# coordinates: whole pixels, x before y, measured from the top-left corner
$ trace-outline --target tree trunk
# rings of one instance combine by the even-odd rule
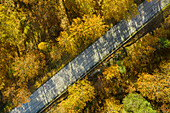
[[[19,48],[20,47],[16,46],[16,50],[18,55],[18,57],[20,57],[20,53]]]
[[[60,21],[60,26],[63,30],[67,31],[69,27],[70,24],[67,13],[66,14],[66,9],[64,5],[64,1],[62,0],[58,0],[58,9],[57,7],[58,12],[57,15]]]

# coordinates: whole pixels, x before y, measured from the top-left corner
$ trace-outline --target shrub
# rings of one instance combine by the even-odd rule
[[[161,38],[159,38],[160,48],[165,49],[170,47],[170,40],[169,40],[166,38],[159,37]]]
[[[46,50],[48,49],[48,45],[47,42],[42,42],[38,44],[38,48],[41,50],[47,51]]]

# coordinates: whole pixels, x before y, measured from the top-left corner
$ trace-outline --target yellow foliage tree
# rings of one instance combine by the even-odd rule
[[[52,51],[51,49],[50,55],[52,59],[57,61],[61,59],[62,53],[62,49],[55,46],[52,46]]]
[[[163,26],[164,26],[164,28],[170,29],[170,14],[169,16],[165,18]]]
[[[28,81],[30,79],[35,77],[41,73],[42,75],[44,68],[45,70],[45,54],[44,56],[42,52],[41,54],[39,51],[33,51],[29,53],[24,57],[16,58],[12,68],[14,70],[14,74],[12,74],[16,77],[19,77],[23,78],[24,82]]]
[[[88,79],[86,78],[82,80],[77,82],[77,83],[72,86],[68,88],[68,91],[69,95],[67,99],[61,102],[57,111],[59,111],[65,113],[72,112],[70,113],[81,112],[86,105],[86,102],[90,102],[91,100],[95,98],[95,93],[93,85],[92,87],[90,81],[86,80]]]
[[[103,113],[120,113],[122,110],[123,105],[121,105],[119,100],[117,100],[113,97],[109,97],[111,98],[105,99],[104,109]]]
[[[145,0],[148,2],[152,1],[154,0]]]
[[[123,89],[122,84],[123,86],[123,81],[124,81],[119,71],[118,66],[119,65],[115,65],[111,66],[105,69],[103,73],[104,77],[104,79],[102,81],[103,84],[102,87],[101,89],[100,87],[101,93],[102,94],[106,96],[110,96],[110,94],[112,94],[116,95],[121,92],[122,93],[123,93],[122,91]]]
[[[130,71],[131,75],[137,75],[135,74],[142,72],[140,71],[146,72],[147,70],[147,68],[151,68],[149,69],[153,68],[151,64],[149,67],[146,67],[151,63],[151,61],[154,55],[153,53],[156,51],[156,47],[158,46],[158,40],[160,39],[149,34],[145,35],[144,37],[139,40],[134,44],[127,48],[128,52],[128,57],[127,57],[123,60],[125,65]]]
[[[168,17],[164,19],[164,24],[163,22],[160,28],[156,28],[156,30],[154,32],[154,36],[161,38],[169,38],[170,32],[170,16],[168,16]]]
[[[71,10],[71,12],[73,12],[79,14],[81,16],[83,16],[85,14],[92,15],[95,11],[95,4],[94,0],[66,0],[65,3],[67,8]]]
[[[23,43],[26,39],[27,38],[25,34],[26,33],[23,33],[21,24],[26,18],[24,13],[15,11],[10,9],[5,5],[0,4],[0,21],[1,25],[0,30],[0,41],[3,43],[10,43],[10,44],[15,46],[18,54],[20,56],[21,49],[25,49],[23,45]]]
[[[115,78],[119,78],[121,76],[120,72],[119,74],[118,65],[114,66],[111,66],[105,69],[105,72],[104,70],[103,75],[105,75],[106,80],[110,80],[114,78],[115,76]]]
[[[134,0],[102,0],[104,1],[100,3],[102,3],[101,6],[101,11],[103,15],[106,20],[109,19],[115,18],[114,19],[114,20],[119,21],[128,17],[130,18],[131,17],[137,14],[137,6],[134,2]]]
[[[137,90],[140,91],[143,96],[146,96],[151,100],[158,102],[166,103],[170,103],[170,86],[169,88],[170,82],[170,66],[169,68],[170,64],[168,60],[167,62],[162,62],[160,66],[161,69],[163,73],[156,73],[152,75],[145,73],[144,73],[140,75],[139,74],[139,78],[137,82],[138,87]]]
[[[16,106],[28,101],[25,100],[30,96],[31,93],[29,89],[28,90],[28,85],[32,84],[30,83],[29,82],[34,80],[38,75],[43,74],[46,68],[45,63],[45,56],[41,53],[37,51],[36,51],[28,53],[25,57],[19,57],[21,58],[16,57],[12,67],[13,72],[13,76],[12,81],[8,80],[7,84],[2,93],[3,94],[3,98],[4,102],[8,102],[8,103],[12,102],[13,105]]]
[[[0,90],[4,88],[5,84],[4,76],[1,74],[0,75]]]
[[[12,46],[8,43],[4,43],[3,45],[0,41],[1,45],[0,46],[0,90],[4,88],[2,87],[5,87],[5,83],[9,84],[8,83],[8,81],[9,81],[11,80],[7,79],[9,76],[9,79],[11,74],[9,73],[10,67],[10,66],[13,60],[16,55],[14,51],[15,49],[13,48],[16,48]]]
[[[89,15],[95,14],[104,16],[105,21],[109,20],[114,18],[114,20],[119,21],[124,18],[131,17],[135,15],[136,15],[137,11],[137,6],[134,1],[135,0],[66,0],[65,3],[68,10],[69,8],[69,11],[68,12],[73,15],[83,16],[84,14]]]
[[[31,93],[28,89],[28,87],[26,83],[20,84],[19,83],[17,84],[13,83],[12,85],[4,89],[6,90],[2,92],[2,93],[4,97],[3,96],[3,101],[6,102],[11,103],[12,101],[12,105],[15,106],[19,106],[23,103],[26,103],[30,101],[29,97],[31,94]]]
[[[69,53],[76,54],[77,52],[82,50],[86,48],[89,44],[93,42],[98,38],[104,34],[107,29],[106,30],[107,26],[105,25],[104,24],[103,20],[100,16],[92,15],[92,16],[84,15],[82,19],[79,18],[75,19],[70,28],[69,32],[63,31],[57,39],[57,42],[58,40],[60,46],[65,48],[65,50]]]

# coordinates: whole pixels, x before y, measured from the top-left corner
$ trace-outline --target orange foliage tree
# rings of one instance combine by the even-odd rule
[[[44,54],[38,51],[33,51],[29,53],[24,57],[16,58],[12,68],[14,71],[14,72],[13,76],[16,77],[23,78],[24,82],[29,80],[30,79],[31,79],[41,74],[43,74],[43,70],[44,71],[46,67],[45,66],[45,55],[42,55]]]
[[[8,43],[3,43],[5,44],[1,44],[0,47],[0,90],[4,88],[2,87],[5,87],[5,84],[8,84],[8,79],[10,82],[9,78],[11,78],[12,73],[10,73],[11,64],[14,59],[15,56],[17,56],[15,53],[15,47],[11,45]]]
[[[95,86],[101,99],[108,97],[110,97],[112,95],[117,95],[121,93],[121,94],[125,93],[125,89],[127,88],[125,75],[120,73],[118,65],[116,65],[118,64],[114,65],[104,69],[104,72],[102,73],[104,77],[99,77],[98,82],[95,83]]]
[[[28,82],[30,82],[34,83],[34,78],[38,77],[41,73],[42,74],[46,67],[45,66],[45,56],[41,53],[37,51],[36,51],[28,53],[25,57],[16,58],[18,57],[15,58],[15,62],[14,62],[12,67],[13,73],[13,75],[11,83],[8,84],[2,93],[3,94],[3,98],[4,102],[12,102],[12,103],[14,106],[22,104],[24,102],[28,102],[29,99],[27,98],[30,96],[31,92],[29,89],[29,84],[32,84]]]
[[[168,87],[170,84],[170,77],[167,75],[159,74],[161,75],[156,74],[154,75],[146,74],[142,74],[138,80],[137,85],[138,83],[138,87],[137,90],[140,91],[143,96],[146,96],[151,100],[158,102],[169,103],[170,101],[170,96],[169,91],[170,93],[170,88]]]
[[[170,86],[169,88],[170,82],[170,72],[169,68],[170,64],[168,60],[167,62],[162,62],[160,66],[161,71],[159,71],[163,73],[156,73],[152,75],[143,73],[144,74],[139,75],[139,80],[138,78],[137,85],[138,85],[137,90],[140,91],[143,96],[147,96],[149,99],[157,102],[168,103],[170,102]]]

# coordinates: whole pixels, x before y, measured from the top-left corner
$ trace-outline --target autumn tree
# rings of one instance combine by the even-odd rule
[[[41,74],[43,74],[46,68],[45,65],[45,56],[41,53],[37,51],[36,51],[28,53],[25,57],[16,57],[12,67],[13,73],[12,82],[7,84],[2,93],[3,95],[3,101],[6,102],[13,102],[11,103],[15,106],[22,104],[24,102],[28,102],[29,99],[26,99],[30,96],[31,92],[29,89],[29,84],[34,83],[34,81],[33,80]]]
[[[170,15],[164,19],[163,27],[166,29],[170,29]],[[170,33],[169,31],[168,33]]]
[[[119,94],[121,94],[125,93],[125,89],[127,85],[126,84],[126,80],[124,76],[124,75],[121,74],[118,68],[119,68],[117,64],[115,65],[113,65],[109,67],[105,68],[102,74],[103,74],[103,77],[99,76],[98,77],[97,83],[96,81],[94,84],[94,85],[97,91],[97,95],[101,98],[99,99],[109,98],[112,94],[112,96],[115,95],[119,96]]]
[[[162,109],[160,110],[164,113],[169,113],[170,111],[170,106],[169,108],[168,104],[163,104],[160,109]]]
[[[58,19],[56,7],[57,6],[56,2],[52,1],[47,1],[49,0],[42,1],[32,0],[32,1],[28,3],[25,1],[23,1],[26,6],[29,6],[25,8],[21,8],[23,9],[21,10],[27,14],[27,20],[26,20],[29,26],[29,29],[27,30],[27,34],[26,36],[28,37],[31,44],[31,49],[37,49],[39,43],[44,42],[54,41],[54,38],[59,35],[59,33],[61,29],[60,24],[59,26],[60,22]]]
[[[104,77],[105,75],[106,80],[109,80],[107,81],[114,79],[112,78],[116,78],[120,79],[121,75],[119,72],[118,65],[114,65],[116,66],[111,66],[105,69],[105,71],[103,73]]]
[[[69,32],[63,31],[57,39],[58,43],[59,41],[59,46],[64,47],[65,49],[68,53],[76,54],[77,52],[82,50],[86,48],[89,44],[93,42],[98,38],[104,34],[107,29],[106,30],[107,26],[105,25],[104,24],[103,19],[99,16],[94,15],[92,16],[84,15],[82,19],[79,18],[75,19],[71,26],[69,30]],[[73,52],[74,50],[74,53]]]
[[[134,1],[135,0],[120,0],[122,1],[116,0],[87,0],[89,1],[81,0],[66,0],[65,3],[67,9],[70,14],[75,15],[81,17],[85,14],[86,15],[90,15],[95,14],[100,15],[104,17],[105,22],[109,23],[108,21],[113,21],[111,23],[115,23],[115,21],[117,22],[124,18],[130,17],[134,16],[137,12],[137,6]],[[75,17],[74,15],[73,17]]]
[[[58,1],[52,0],[46,0],[42,1],[32,0],[28,2],[28,0],[19,0],[21,5],[21,1],[22,2],[27,5],[30,13],[30,15],[29,15],[32,21],[33,22],[38,24],[36,25],[40,25],[40,27],[44,28],[44,32],[43,29],[39,28],[40,31],[40,29],[42,30],[41,33],[42,35],[46,35],[46,38],[50,38],[50,33],[53,33],[53,35],[57,35],[53,32],[55,32],[55,30],[59,32],[61,30],[68,30],[70,24],[67,12],[66,13],[66,8],[63,0],[56,0]],[[40,38],[45,38],[45,36],[44,36]],[[35,26],[33,27],[37,27],[39,26]],[[44,40],[45,39],[41,40],[44,41]]]
[[[115,99],[114,97],[109,97],[111,98],[105,99],[104,110],[103,112],[106,113],[106,112],[109,113],[120,113],[122,110],[123,106],[124,105],[120,104],[120,101]]]
[[[11,83],[13,80],[12,81],[12,76],[11,63],[12,63],[14,59],[17,55],[15,51],[15,46],[13,46],[8,43],[2,43],[0,42],[1,43],[0,48],[0,91],[1,95],[2,93],[8,85],[11,85]],[[7,106],[4,109],[5,110],[6,110],[8,113],[11,108],[11,107],[7,105],[10,105],[10,103],[6,103]],[[2,106],[1,109],[3,110],[3,109],[4,105],[2,105],[6,102],[2,102],[3,98],[3,96],[1,96],[0,102]],[[5,111],[1,111],[0,112],[4,112]]]
[[[25,50],[25,46],[24,44],[26,40],[26,35],[23,33],[25,29],[22,30],[22,28],[21,24],[26,18],[24,13],[15,11],[15,10],[13,11],[10,9],[5,5],[0,4],[0,25],[1,23],[0,32],[0,41],[3,43],[8,43],[15,46],[16,47],[16,51],[18,54],[19,57],[21,53],[22,48],[23,49]]]
[[[101,3],[101,10],[103,17],[104,15],[105,20],[108,20],[113,18],[114,20],[118,22],[119,21],[122,19],[129,18],[137,14],[137,6],[134,2],[134,0],[103,0]]]
[[[139,80],[138,78],[137,85],[138,85],[137,90],[140,91],[143,96],[147,96],[148,98],[149,99],[157,102],[168,103],[170,102],[170,96],[169,91],[170,93],[170,88],[168,87],[170,83],[170,78],[169,63],[170,65],[169,60],[167,61],[163,61],[160,65],[160,69],[161,69],[159,73],[156,69],[156,71],[153,75],[146,73],[142,73],[144,74],[139,75]]]
[[[154,1],[152,0],[145,0],[148,2]]]
[[[128,57],[125,58],[124,61],[125,66],[130,70],[131,75],[136,75],[138,73],[147,71],[147,67],[149,71],[150,70],[153,68],[151,64],[149,67],[149,63],[150,65],[153,57],[154,57],[154,53],[156,50],[158,46],[158,44],[159,38],[153,36],[149,34],[146,35],[142,38],[139,40],[134,44],[127,48],[128,53]]]
[[[170,16],[168,16],[168,17],[164,19],[164,23],[161,24],[161,27],[157,28],[156,29],[154,32],[154,36],[161,38],[169,38],[170,33],[169,28],[170,30]]]
[[[159,37],[159,49],[168,49],[170,46],[170,40],[169,35],[170,37],[170,16],[168,16],[168,17],[164,19],[164,23],[162,23],[160,28],[156,28],[156,30],[154,32],[154,36]]]
[[[58,10],[57,16],[58,15],[60,22],[60,26],[64,31],[68,30],[68,29],[70,25],[70,24],[67,12],[66,13],[66,8],[63,0],[58,0],[57,5],[59,7],[55,8]]]
[[[95,93],[93,85],[92,87],[90,81],[86,80],[88,79],[86,78],[82,80],[77,82],[78,83],[74,84],[68,88],[68,92],[69,94],[66,100],[63,100],[60,104],[57,110],[58,112],[65,113],[69,112],[73,113],[77,112],[81,112],[86,105],[86,102],[90,102],[91,101],[95,98]]]
[[[51,49],[50,54],[52,59],[57,61],[61,59],[62,53],[62,49],[58,47],[54,46],[52,46],[52,51]]]
[[[5,83],[4,82],[4,78],[1,74],[0,76],[0,82],[1,80],[0,86],[0,90],[4,87]]]
[[[1,43],[0,48],[0,82],[1,80],[0,85],[0,89],[2,89],[4,85],[5,88],[5,85],[9,78],[11,78],[12,74],[10,71],[11,65],[11,64],[13,61],[15,57],[16,56],[17,56],[15,52],[15,47],[11,45],[8,43]]]
[[[170,88],[168,88],[170,81],[169,82],[170,78],[168,75],[160,74],[151,75],[149,74],[142,74],[138,80],[137,85],[138,83],[138,87],[137,90],[140,91],[143,96],[146,96],[151,100],[158,102],[169,103],[170,101],[169,99],[170,97],[169,93],[170,89]]]
[[[21,57],[15,58],[15,62],[13,64],[12,68],[14,71],[14,72],[13,76],[16,77],[23,78],[24,83],[25,82],[27,81],[28,83],[28,80],[33,78],[41,74],[43,74],[46,67],[45,66],[45,55],[42,55],[44,54],[38,51],[33,51],[29,53],[24,57]]]
[[[38,44],[38,49],[40,50],[47,51],[48,49],[48,43],[46,42],[42,42]]]
[[[95,1],[93,0],[87,0],[89,1],[83,0],[66,0],[65,3],[66,7],[69,11],[68,10],[69,13],[74,15],[77,14],[77,16],[83,17],[81,16],[85,15],[90,15],[94,14],[95,10]],[[74,13],[76,14],[73,14]]]
[[[127,56],[124,60],[125,67],[126,66],[130,73],[130,75],[137,75],[138,73],[145,72],[152,72],[153,70],[153,69],[157,68],[157,65],[153,65],[153,63],[160,63],[160,62],[162,59],[163,58],[161,54],[163,54],[168,53],[165,51],[168,51],[170,45],[169,36],[170,31],[169,28],[170,23],[169,18],[170,17],[166,17],[164,23],[161,24],[161,27],[157,28],[151,33],[150,34],[146,34],[145,36],[138,40],[132,45],[128,47],[126,47],[128,58]]]
[[[28,87],[26,83],[17,83],[19,84],[14,83],[12,84],[11,85],[11,86],[4,88],[6,89],[2,92],[3,96],[3,102],[6,103],[4,102],[8,103],[12,103],[12,106],[16,106],[20,105],[19,106],[23,103],[25,103],[29,102],[29,97],[31,94],[31,93],[28,89]]]
[[[6,6],[7,6],[8,9],[18,12],[24,13],[25,17],[25,18],[22,23],[21,21],[22,29],[24,28],[25,30],[26,35],[27,39],[26,38],[27,43],[25,44],[30,44],[26,47],[30,47],[32,49],[37,49],[39,43],[42,42],[52,40],[54,41],[54,37],[58,36],[60,31],[63,29],[60,26],[60,22],[57,9],[58,4],[55,1],[51,0],[38,1],[36,0],[9,0],[11,1],[4,0],[6,1],[2,4]]]

